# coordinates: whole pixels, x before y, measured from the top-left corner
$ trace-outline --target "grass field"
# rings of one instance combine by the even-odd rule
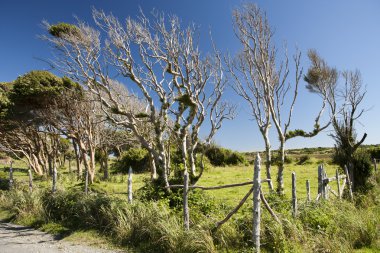
[[[296,172],[297,188],[297,197],[301,200],[306,200],[306,180],[310,180],[311,197],[315,198],[317,194],[318,182],[318,166],[323,160],[312,158],[305,164],[299,166],[296,161],[285,165],[284,178],[285,192],[285,196],[291,197],[291,173]],[[203,175],[196,185],[202,186],[215,186],[253,181],[253,165],[242,165],[238,166],[215,167],[211,166]],[[119,174],[111,174],[109,181],[96,180],[91,187],[93,190],[110,194],[124,195],[127,191],[127,175]],[[236,204],[246,194],[250,187],[246,186],[236,187],[209,191],[209,194],[219,201],[232,205]],[[82,181],[77,181],[75,172],[69,173],[67,169],[58,171],[58,187],[72,188],[73,187],[81,187]],[[14,178],[17,183],[26,187],[28,184],[28,174],[26,164],[21,161],[14,161]],[[145,183],[144,181],[150,178],[149,173],[133,174],[133,190],[135,191],[141,188]],[[36,187],[50,187],[52,180],[34,176],[34,183]],[[338,166],[327,163],[324,167],[329,177],[335,176],[335,172]],[[277,166],[272,166],[272,179],[275,188],[276,186]],[[3,178],[8,176],[8,165],[3,165],[2,176]],[[268,193],[269,189],[267,183],[262,185],[264,192]],[[266,178],[264,165],[262,165],[262,170],[261,175],[262,179]],[[333,190],[337,191],[337,184],[334,182],[330,184]],[[98,177],[102,177],[99,172]]]
[[[312,158],[305,164],[297,166],[297,162],[286,164],[284,174],[285,196],[291,197],[291,173],[295,171],[297,182],[297,197],[301,200],[306,200],[306,180],[310,180],[311,197],[315,198],[317,194],[318,182],[318,166],[322,161],[319,159]],[[239,166],[217,167],[211,166],[203,175],[196,185],[202,186],[215,186],[252,181],[253,177],[253,165],[243,165]],[[111,174],[109,181],[96,180],[91,187],[93,190],[110,194],[123,195],[127,193],[127,175],[119,174]],[[251,186],[246,186],[236,187],[209,191],[209,194],[219,201],[232,205],[238,202],[246,193]],[[74,171],[70,174],[67,169],[63,170],[61,169],[58,173],[58,188],[61,187],[69,188],[74,187],[81,187],[82,182],[76,180],[76,175]],[[20,185],[28,186],[28,175],[26,165],[21,161],[14,161],[14,177],[16,182]],[[150,178],[149,173],[133,174],[133,187],[134,191],[140,189],[145,183],[144,181]],[[51,187],[51,180],[40,177],[35,177],[34,182],[36,187]],[[328,177],[335,176],[335,172],[338,167],[337,165],[324,164]],[[276,186],[277,166],[272,166],[272,179],[275,188]],[[7,165],[3,165],[3,170],[2,177],[6,177],[9,170]],[[262,179],[266,178],[264,165],[262,165],[262,170],[261,175]],[[268,194],[269,190],[267,183],[263,183],[263,189]],[[336,191],[338,185],[334,182],[330,184],[332,189]],[[98,177],[102,175],[99,172]]]

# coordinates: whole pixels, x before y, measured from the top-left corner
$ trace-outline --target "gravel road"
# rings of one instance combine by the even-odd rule
[[[99,253],[124,252],[122,251],[115,251],[95,248],[87,246],[81,245],[74,245],[73,243],[60,240],[56,240],[52,235],[26,227],[21,226],[8,223],[0,223],[0,253],[64,253]]]

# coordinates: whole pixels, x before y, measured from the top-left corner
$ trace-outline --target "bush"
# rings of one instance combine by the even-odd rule
[[[303,155],[299,157],[298,160],[297,164],[300,165],[307,164],[311,162],[310,159],[311,161],[311,157],[308,155]]]
[[[277,167],[280,163],[280,156],[278,154],[274,154],[276,155],[273,155],[271,161],[271,165],[276,165]],[[284,160],[285,164],[289,164],[293,162],[293,160],[289,155],[285,155],[285,159]]]
[[[116,172],[127,173],[128,173],[129,167],[132,167],[133,171],[137,173],[142,172],[149,170],[149,155],[147,150],[146,149],[136,148],[131,148],[123,153],[120,159],[113,164],[112,167]]]
[[[372,170],[372,163],[371,158],[369,153],[364,151],[365,150],[358,150],[354,155],[353,159],[354,177],[354,190],[357,191],[361,191],[363,192],[368,191],[369,187],[370,189],[370,185],[368,182],[369,177],[371,176]]]
[[[370,155],[370,152],[364,149],[358,149],[353,155],[350,160],[351,160],[353,168],[353,191],[360,191],[364,192],[370,189],[370,185],[367,181],[371,175],[372,171],[372,163]],[[335,149],[333,157],[333,163],[337,164],[343,168],[348,165],[349,160],[344,152],[340,149]]]
[[[241,154],[240,153],[231,151],[232,150],[222,148],[215,145],[213,145],[206,150],[205,154],[209,160],[212,165],[216,166],[237,165],[244,163],[246,163],[246,161],[245,157]]]

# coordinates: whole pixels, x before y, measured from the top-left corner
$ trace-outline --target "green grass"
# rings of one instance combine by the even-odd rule
[[[64,235],[66,240],[87,242],[86,244],[95,246],[106,245],[106,248],[112,247],[115,238],[109,238],[105,232],[112,227],[114,235],[128,251],[140,249],[144,252],[153,252],[143,250],[158,247],[166,249],[186,248],[191,252],[187,237],[198,238],[199,248],[207,248],[209,252],[215,252],[214,245],[222,252],[242,252],[250,247],[252,208],[252,199],[228,222],[218,234],[213,235],[209,232],[215,222],[222,219],[231,208],[237,204],[251,187],[247,186],[207,191],[213,198],[202,200],[197,194],[193,193],[194,200],[190,201],[191,234],[184,234],[182,228],[182,216],[180,208],[171,210],[162,202],[165,207],[160,207],[153,203],[136,201],[132,206],[126,202],[127,184],[127,175],[111,174],[108,181],[101,180],[98,172],[96,182],[90,186],[93,194],[81,199],[83,208],[75,211],[88,212],[89,217],[94,214],[94,221],[99,220],[97,203],[108,203],[101,193],[105,193],[112,203],[106,213],[112,224],[106,228],[91,228],[87,230],[68,228],[63,220],[47,220],[43,215],[36,219],[32,213],[42,213],[41,205],[33,197],[19,191],[9,192],[8,199],[20,199],[6,209],[0,209],[0,218],[9,219],[17,213],[16,223],[34,225],[47,232],[58,235]],[[320,160],[313,157],[305,165],[297,165],[297,156],[291,164],[286,164],[284,173],[285,199],[268,195],[268,200],[284,223],[282,228],[275,224],[267,212],[263,209],[263,243],[272,247],[279,247],[276,252],[304,252],[305,249],[322,247],[327,252],[338,252],[343,249],[359,253],[364,252],[380,252],[380,225],[375,225],[379,220],[379,188],[358,207],[346,201],[335,201],[336,197],[330,194],[331,202],[306,203],[306,180],[310,180],[312,200],[316,198],[318,185],[317,174]],[[253,173],[253,165],[247,166],[219,167],[210,167],[197,184],[203,186],[214,186],[252,181]],[[77,180],[75,172],[70,173],[66,170],[59,170],[58,189],[69,191],[74,190],[83,191],[83,182]],[[291,216],[290,204],[291,190],[291,174],[296,171],[297,181],[297,191],[300,207],[300,218],[295,220]],[[26,193],[28,188],[26,167],[19,160],[14,174],[18,189],[23,189]],[[133,174],[133,191],[140,189],[150,177],[149,173]],[[375,237],[370,244],[364,244],[364,248],[354,250],[352,245],[339,247],[340,243],[349,244],[350,240],[366,241],[366,236],[371,234]],[[51,178],[35,177],[34,184],[36,188],[51,188]],[[330,165],[327,160],[325,168],[329,177],[335,176],[336,165]],[[157,239],[145,243],[145,239],[135,237],[136,231],[143,236],[152,236]],[[277,166],[272,166],[272,175],[275,188],[276,186]],[[267,184],[263,183],[263,191],[269,193]],[[335,230],[346,234],[343,236],[335,236]],[[265,179],[265,169],[262,165],[262,179]],[[329,184],[336,191],[336,181]],[[61,204],[57,205],[63,207],[66,200],[62,197]],[[326,230],[315,229],[320,225]],[[80,217],[88,217],[83,212]],[[267,248],[264,252],[273,252]],[[376,180],[380,183],[380,176]],[[95,202],[90,202],[93,197]]]
[[[311,163],[306,165],[298,165],[294,163],[285,165],[284,176],[285,195],[291,197],[291,176],[292,172],[296,172],[297,190],[297,197],[301,200],[306,200],[306,180],[310,180],[310,185],[311,197],[315,199],[317,195],[318,183],[318,162],[313,158]],[[247,166],[217,167],[210,168],[202,177],[199,181],[197,185],[206,186],[213,186],[238,183],[252,181],[253,177],[253,165]],[[237,187],[210,191],[210,194],[219,200],[231,204],[237,203],[249,190],[251,186],[243,186],[241,187]],[[335,176],[335,172],[338,167],[337,165],[325,165],[325,168],[329,177]],[[275,188],[276,186],[277,166],[272,166],[272,179]],[[268,193],[269,191],[268,184],[264,182],[263,187],[264,192]],[[264,165],[262,166],[261,177],[262,179],[266,178]],[[329,184],[333,190],[337,191],[337,184],[333,182]]]
[[[285,195],[291,197],[291,173],[296,171],[297,185],[297,197],[301,200],[306,200],[306,180],[310,181],[311,194],[312,198],[316,198],[318,186],[318,166],[321,161],[313,158],[306,165],[297,165],[296,159],[290,164],[286,164],[284,172]],[[201,186],[215,186],[252,181],[253,177],[253,165],[243,166],[216,167],[212,167],[206,171],[197,184]],[[127,175],[111,173],[109,181],[101,180],[102,174],[98,172],[95,182],[90,186],[92,191],[100,192],[115,195],[123,195],[127,194]],[[232,205],[236,204],[248,191],[251,186],[236,187],[209,191],[211,196],[218,200],[226,203]],[[84,188],[82,180],[77,180],[75,170],[70,174],[67,169],[58,171],[58,189],[69,188]],[[26,164],[21,161],[15,160],[14,165],[15,171],[13,176],[20,186],[28,187],[28,174]],[[145,180],[150,178],[149,173],[133,174],[133,190],[136,191],[145,185]],[[52,186],[51,178],[47,178],[34,176],[34,181],[35,187],[41,187],[48,188]],[[326,164],[325,168],[329,177],[335,176],[335,170],[339,167],[335,165]],[[276,186],[277,166],[272,166],[272,179],[275,188]],[[264,165],[262,165],[261,175],[262,179],[266,178]],[[337,191],[337,186],[335,182],[330,183],[332,190]],[[263,183],[263,189],[268,194],[269,190],[267,183]],[[8,171],[8,166],[2,170]],[[336,197],[334,196],[330,194],[331,197]]]

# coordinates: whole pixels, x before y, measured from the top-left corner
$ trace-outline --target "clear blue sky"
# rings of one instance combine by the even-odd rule
[[[266,11],[271,24],[275,29],[276,45],[280,49],[285,40],[291,51],[297,45],[303,54],[303,65],[306,71],[308,64],[306,56],[308,48],[314,48],[332,65],[341,70],[350,69],[359,69],[368,90],[364,106],[368,110],[357,126],[359,136],[364,132],[368,133],[366,144],[380,143],[379,119],[380,73],[380,1],[374,0],[339,0],[335,1],[327,0],[312,1],[296,0],[283,1],[263,0],[254,2]],[[200,26],[202,48],[206,52],[209,44],[207,33],[210,26],[217,46],[224,52],[235,52],[240,48],[232,32],[231,16],[232,10],[244,1],[220,0],[194,0],[190,1],[160,0],[124,0],[94,1],[84,0],[48,1],[36,0],[32,1],[10,0],[2,0],[0,6],[0,81],[10,81],[31,70],[38,69],[46,69],[47,65],[37,58],[48,59],[50,55],[50,50],[46,43],[38,39],[37,35],[45,33],[40,22],[46,20],[51,23],[75,21],[74,15],[91,24],[91,7],[105,10],[121,18],[136,15],[140,6],[146,13],[154,9],[179,16],[185,24],[193,22]],[[263,149],[263,142],[244,102],[238,99],[232,92],[228,92],[229,99],[238,104],[239,116],[233,121],[226,123],[215,138],[217,143],[231,149],[247,151]],[[313,122],[313,113],[319,105],[317,97],[304,91],[303,84],[295,109],[295,115],[291,128],[311,129]],[[333,146],[333,142],[327,131],[312,139],[297,138],[287,143],[287,148],[325,146]],[[272,140],[273,148],[277,148],[277,138],[273,129]]]

